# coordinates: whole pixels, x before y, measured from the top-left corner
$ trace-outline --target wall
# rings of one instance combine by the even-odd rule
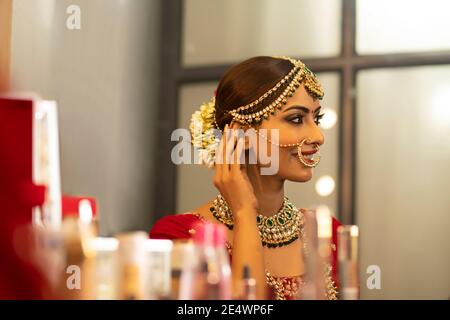
[[[12,0],[0,0],[0,92],[7,90],[9,86],[10,54],[11,21],[12,9]]]
[[[151,189],[152,156],[154,151],[154,130],[158,78],[159,11],[161,2],[141,0],[126,1],[122,0],[14,0],[12,51],[12,84],[15,91],[34,91],[47,99],[57,100],[59,107],[61,150],[61,168],[63,192],[69,194],[84,194],[96,197],[99,202],[102,234],[111,234],[119,231],[137,229],[148,230],[150,226],[150,208],[154,198]],[[74,4],[81,8],[81,30],[70,30],[66,27],[67,7]]]

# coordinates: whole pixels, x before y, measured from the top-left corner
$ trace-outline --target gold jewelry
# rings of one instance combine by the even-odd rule
[[[287,245],[299,238],[303,239],[304,227],[304,223],[303,214],[285,197],[281,208],[275,215],[268,217],[258,214],[256,218],[259,232],[263,246],[271,248],[279,247]],[[231,230],[233,229],[234,224],[232,212],[225,200],[221,195],[218,195],[210,208],[210,210],[215,218]]]
[[[244,125],[259,124],[263,119],[267,119],[270,114],[274,114],[277,109],[281,109],[283,105],[287,103],[287,99],[293,96],[297,88],[302,84],[312,97],[322,99],[324,94],[320,84],[313,72],[306,67],[304,63],[298,60],[283,56],[277,56],[273,58],[288,60],[293,66],[289,73],[285,76],[273,87],[256,100],[248,104],[225,112],[232,116],[234,120]],[[220,142],[219,136],[216,133],[220,130],[216,120],[216,109],[215,96],[211,100],[202,104],[199,110],[193,113],[191,119],[190,127],[192,143],[199,153],[199,157],[200,163],[205,165],[209,168],[214,167],[216,154],[216,150]],[[268,106],[259,111],[253,110],[257,107],[265,100],[275,95],[283,86],[287,86],[282,93]]]
[[[266,270],[266,282],[269,286],[273,288],[276,300],[286,300],[286,297],[295,298],[298,294],[299,290],[306,284],[302,276],[288,277],[275,277],[271,275],[269,271]]]
[[[290,297],[298,298],[302,295],[299,295],[299,289],[305,285],[305,280],[301,277],[285,277],[277,278],[271,275],[269,271],[266,270],[266,281],[269,286],[273,288],[275,295],[276,300],[286,300],[286,296]],[[332,277],[332,266],[328,262],[325,266],[325,298],[328,300],[338,300],[338,292],[337,287]]]
[[[298,157],[301,163],[305,166],[310,168],[314,168],[315,167],[319,164],[321,157],[319,152],[319,148],[317,144],[315,144],[315,147],[317,155],[316,157],[310,160],[312,162],[307,162],[302,153],[302,147],[305,141],[309,140],[307,139],[305,139],[301,141],[297,148]]]
[[[274,277],[266,268],[265,270],[267,283],[274,291],[276,300],[286,300],[286,296],[291,297],[299,297],[299,291],[305,284],[303,276],[285,277]],[[332,277],[332,268],[331,264],[325,264],[325,290],[326,288],[325,297],[329,300],[338,300],[338,292],[336,284]],[[304,257],[308,256],[307,244],[305,240],[304,233],[302,233],[301,237],[303,244],[303,253]],[[230,256],[232,255],[233,249],[231,243],[227,240],[225,245]],[[192,213],[204,222],[209,222],[199,214],[197,213]],[[334,244],[331,244],[332,250],[336,250]]]
[[[316,151],[316,156],[309,162],[303,157],[302,150],[303,145],[305,142],[309,144],[311,143],[311,139],[309,138],[304,139],[301,141],[297,143],[287,144],[281,144],[272,142],[269,138],[264,135],[258,130],[256,130],[258,134],[259,135],[267,141],[272,144],[279,147],[297,147],[297,152],[299,160],[303,165],[307,167],[312,168],[316,167],[319,163],[321,159],[320,150],[320,148],[317,143],[314,144],[314,148]]]
[[[324,94],[320,84],[317,79],[314,73],[306,67],[304,63],[298,60],[283,56],[274,58],[289,60],[294,67],[293,67],[290,72],[273,87],[256,100],[246,105],[241,106],[226,112],[234,117],[233,119],[245,125],[258,124],[264,119],[268,118],[269,114],[274,114],[277,109],[281,109],[287,102],[288,98],[293,96],[295,92],[300,86],[303,83],[308,92],[315,98],[322,99]],[[278,96],[276,100],[261,110],[252,112],[253,109],[260,105],[263,101],[272,96],[285,84],[287,85],[283,92]]]

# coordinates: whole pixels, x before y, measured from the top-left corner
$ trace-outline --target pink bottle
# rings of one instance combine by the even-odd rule
[[[190,254],[186,255],[181,277],[180,290],[180,299],[207,300],[227,300],[231,299],[231,269],[228,254],[226,248],[226,231],[225,227],[217,224],[201,222],[194,227],[195,233],[193,238],[194,242],[194,249]]]

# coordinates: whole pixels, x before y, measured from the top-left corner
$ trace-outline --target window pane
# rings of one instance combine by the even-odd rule
[[[338,56],[340,52],[341,38],[341,0],[285,0],[281,2],[277,0],[189,0],[184,3],[182,63],[188,66],[236,62],[252,56],[261,55],[288,55],[306,57]]]
[[[334,73],[318,74],[325,90],[325,97],[322,104],[323,108],[327,108],[329,118],[324,117],[323,123],[330,124],[330,129],[323,129],[325,137],[325,143],[321,150],[322,160],[320,164],[315,170],[315,177],[308,183],[286,183],[286,193],[298,207],[308,207],[321,204],[328,205],[333,214],[335,211],[337,198],[336,197],[337,193],[335,189],[328,196],[319,196],[315,190],[316,183],[319,178],[325,176],[329,176],[334,180],[336,185],[337,169],[338,139],[338,133],[339,129],[336,123],[333,126],[333,113],[338,114],[339,88],[339,75]],[[198,165],[186,165],[177,165],[177,212],[185,212],[196,208],[217,195],[217,191],[212,183],[214,171]],[[199,108],[200,103],[209,100],[215,91],[216,83],[185,84],[180,91],[180,103],[178,128],[188,128],[190,119],[192,113]]]
[[[370,0],[357,0],[357,19],[356,42],[357,52],[360,54],[371,54],[428,51],[431,50],[450,50],[450,21],[449,17],[450,7],[450,2],[446,0],[431,0],[427,1],[419,0],[380,0],[376,1]]]
[[[362,298],[391,299],[448,299],[450,279],[450,230],[450,199],[448,194],[450,153],[450,66],[434,66],[396,69],[385,69],[360,72],[357,81],[357,193],[356,204],[357,222],[361,229],[361,266],[362,284],[367,280],[366,268],[370,265],[378,265],[381,269],[381,290],[370,290],[362,285]]]
[[[196,208],[213,198],[218,194],[212,182],[214,171],[200,165],[190,164],[177,165],[177,198],[176,209],[177,213],[187,212]],[[188,129],[192,113],[199,109],[201,103],[211,100],[218,83],[210,83],[187,84],[183,86],[180,91],[179,102],[180,100],[179,113],[178,128],[184,128]]]

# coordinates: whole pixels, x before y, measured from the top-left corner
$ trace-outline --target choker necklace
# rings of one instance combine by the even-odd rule
[[[256,216],[257,224],[263,247],[264,246],[271,248],[279,247],[287,245],[299,238],[303,240],[304,228],[304,220],[303,215],[290,201],[287,197],[285,197],[282,206],[276,214],[268,217],[260,214]],[[215,218],[220,222],[232,230],[234,225],[232,212],[225,200],[221,195],[218,195],[210,208],[210,210]]]

